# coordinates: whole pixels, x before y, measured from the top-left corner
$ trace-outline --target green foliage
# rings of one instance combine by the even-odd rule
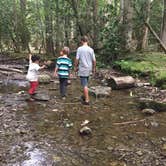
[[[115,66],[119,68],[123,71],[127,73],[131,74],[135,76],[148,76],[152,85],[161,86],[165,86],[166,82],[166,66],[165,64],[166,58],[165,54],[159,53],[148,53],[146,54],[132,54],[128,56],[127,56],[125,60],[116,61],[115,64]]]
[[[104,63],[109,64],[116,59],[119,54],[121,54],[122,50],[122,45],[123,41],[121,33],[121,26],[117,17],[118,13],[118,9],[117,6],[115,6],[111,4],[112,5],[108,5],[104,8],[104,12],[106,12],[108,13],[105,17],[104,19],[109,21],[103,29],[103,30],[101,33],[101,38],[103,45],[104,49],[102,53],[104,55],[100,58]]]

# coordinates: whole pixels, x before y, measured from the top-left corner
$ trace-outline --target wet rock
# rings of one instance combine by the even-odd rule
[[[160,139],[164,142],[166,142],[166,138],[164,137],[163,137]]]
[[[53,156],[53,161],[56,162],[60,162],[61,161],[61,157],[57,156]]]
[[[158,127],[159,125],[160,124],[154,121],[149,123],[152,125],[150,126],[154,127]]]
[[[138,87],[150,86],[150,83],[146,82],[148,83],[139,82],[137,82],[136,81],[135,86]]]
[[[142,113],[146,114],[151,115],[155,114],[157,112],[153,109],[150,109],[146,108],[148,109],[144,109],[143,108]]]
[[[143,152],[141,151],[137,151],[136,153],[137,155],[142,156],[143,154]]]
[[[74,124],[72,123],[66,123],[65,127],[70,128],[71,126],[72,128]]]
[[[166,150],[166,144],[163,144],[162,149],[165,150]]]
[[[43,75],[39,75],[39,82],[42,83],[50,83],[51,79],[51,77],[47,74],[41,74]]]
[[[92,134],[92,131],[89,127],[85,126],[81,128],[79,132],[81,135],[88,135]]]
[[[91,121],[88,120],[86,120],[82,122],[81,125],[82,126],[88,125],[87,124]]]
[[[89,90],[90,94],[95,95],[97,97],[106,97],[110,96],[111,91],[111,87],[99,86],[93,86],[95,87],[90,87]]]
[[[111,151],[115,149],[111,146],[109,146],[108,145],[107,150]]]
[[[166,111],[166,102],[163,102],[147,98],[140,98],[139,101],[140,107],[144,109],[145,108],[153,109],[157,111]]]
[[[33,95],[33,99],[40,101],[46,101],[50,100],[50,96],[47,94],[41,93],[43,94],[39,93],[36,93],[38,94]]]

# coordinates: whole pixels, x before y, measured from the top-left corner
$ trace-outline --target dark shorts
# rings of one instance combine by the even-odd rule
[[[88,86],[88,83],[89,77],[86,77],[80,76],[81,85],[84,87]]]

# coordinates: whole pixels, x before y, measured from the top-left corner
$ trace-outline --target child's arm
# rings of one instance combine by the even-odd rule
[[[32,59],[31,61],[32,54],[29,54],[29,64],[32,63]]]
[[[56,67],[54,72],[53,76],[56,77],[58,76],[57,71],[58,71],[58,67]]]
[[[45,66],[47,65],[44,65],[40,67],[39,70],[41,70],[47,67]]]
[[[72,72],[72,62],[70,60],[69,67],[69,78],[72,78],[73,77]]]

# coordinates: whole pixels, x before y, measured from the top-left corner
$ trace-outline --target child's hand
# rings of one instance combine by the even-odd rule
[[[73,74],[69,74],[69,78],[72,78],[73,76]]]
[[[46,68],[46,65],[44,65],[41,67],[42,69]]]
[[[57,72],[54,72],[53,77],[58,77],[58,76]]]

